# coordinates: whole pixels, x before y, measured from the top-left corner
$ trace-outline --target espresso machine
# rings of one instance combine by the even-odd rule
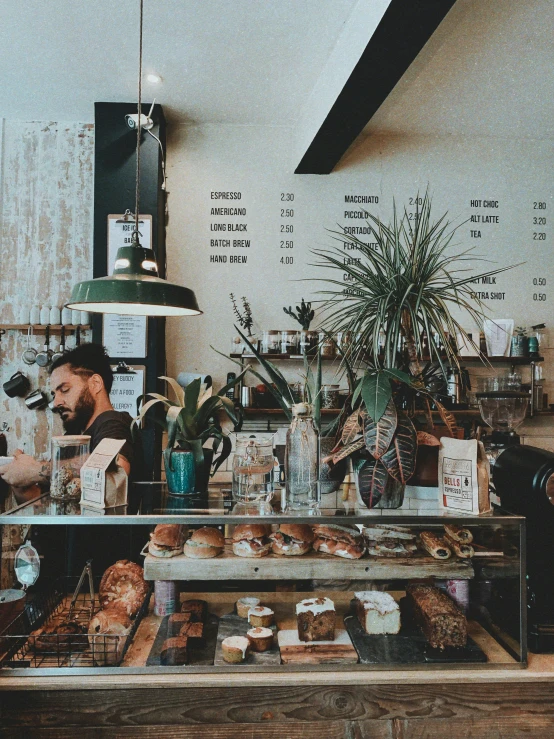
[[[525,445],[516,444],[506,448],[499,453],[492,469],[492,480],[503,510],[526,517],[527,616],[529,648],[535,653],[554,652],[554,575],[552,569],[554,561],[554,453],[547,450]]]

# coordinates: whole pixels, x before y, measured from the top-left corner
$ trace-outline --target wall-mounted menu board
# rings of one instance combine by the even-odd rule
[[[168,257],[171,274],[194,288],[206,315],[169,328],[183,342],[169,358],[176,370],[210,371],[221,380],[232,367],[210,350],[210,344],[229,352],[234,319],[228,293],[248,297],[259,329],[298,328],[282,307],[298,303],[301,297],[318,300],[317,290],[325,287],[318,278],[329,272],[313,266],[315,259],[310,250],[337,246],[345,264],[360,257],[350,243],[332,232],[339,224],[368,243],[373,242],[365,219],[366,210],[388,221],[392,215],[393,197],[412,219],[418,200],[429,186],[436,218],[447,211],[450,220],[461,225],[449,250],[459,253],[472,249],[470,262],[461,263],[475,274],[511,264],[525,263],[503,274],[477,279],[473,290],[492,317],[514,318],[516,325],[528,326],[544,321],[548,325],[554,303],[554,227],[553,178],[549,164],[550,144],[538,141],[441,137],[373,137],[355,147],[333,174],[326,176],[293,175],[292,140],[287,129],[216,127],[187,129],[187,149],[173,152],[173,190],[183,192],[179,204],[171,200]],[[172,234],[185,233],[184,242],[195,246],[177,253],[171,251]],[[348,274],[337,272],[331,276],[343,281],[345,297],[349,289]]]

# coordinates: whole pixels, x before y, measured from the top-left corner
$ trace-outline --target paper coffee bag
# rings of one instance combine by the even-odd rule
[[[477,515],[490,511],[489,480],[490,470],[488,460],[482,443],[474,439],[470,440],[461,440],[444,437],[440,437],[441,446],[439,452],[439,490],[444,508],[452,511]]]

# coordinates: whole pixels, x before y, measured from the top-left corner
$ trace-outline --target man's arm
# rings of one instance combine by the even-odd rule
[[[37,460],[31,456],[24,453],[20,450],[16,450],[13,455],[15,460],[8,465],[0,466],[0,475],[5,482],[13,487],[24,488],[36,484],[46,488],[50,484],[51,467],[50,462]]]

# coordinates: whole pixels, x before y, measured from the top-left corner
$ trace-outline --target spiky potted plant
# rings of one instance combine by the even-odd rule
[[[245,370],[214,395],[212,388],[202,390],[202,382],[200,378],[195,379],[183,389],[173,378],[163,376],[159,378],[167,383],[173,391],[175,400],[157,393],[147,393],[138,400],[138,414],[133,423],[134,429],[138,429],[146,414],[167,431],[167,443],[163,453],[165,470],[169,492],[176,495],[188,495],[205,492],[210,474],[214,474],[231,453],[232,445],[221,424],[221,414],[226,415],[237,425],[240,421],[233,403],[226,395],[227,391],[240,382],[246,371]],[[156,405],[163,405],[166,414],[156,416],[153,410]],[[205,449],[205,444],[211,440],[211,445]],[[222,446],[218,457],[213,458]]]
[[[364,372],[357,382],[351,401],[352,412],[344,422],[339,441],[331,457],[335,463],[347,456],[353,456],[361,498],[368,507],[399,507],[403,499],[403,489],[415,470],[418,436],[409,413],[416,395],[420,396],[429,427],[433,425],[431,407],[433,402],[450,434],[456,434],[456,420],[426,388],[424,354],[445,373],[448,366],[460,366],[456,348],[452,340],[458,334],[480,354],[478,347],[450,311],[455,307],[480,325],[484,316],[482,303],[475,301],[473,283],[479,279],[503,272],[511,266],[478,273],[472,272],[467,263],[476,259],[471,249],[458,253],[449,250],[458,226],[452,226],[445,214],[436,220],[431,219],[431,200],[427,192],[423,198],[417,197],[415,214],[404,209],[400,217],[393,202],[393,220],[387,225],[376,216],[366,213],[372,247],[344,230],[332,232],[337,240],[349,242],[356,247],[359,260],[345,264],[342,250],[335,248],[314,251],[319,259],[314,266],[340,272],[340,278],[326,278],[327,288],[319,291],[324,297],[322,309],[323,323],[329,332],[347,331],[353,338],[348,353],[349,360],[362,366]],[[344,273],[348,275],[348,291],[344,289]],[[431,440],[420,435],[420,443]]]

